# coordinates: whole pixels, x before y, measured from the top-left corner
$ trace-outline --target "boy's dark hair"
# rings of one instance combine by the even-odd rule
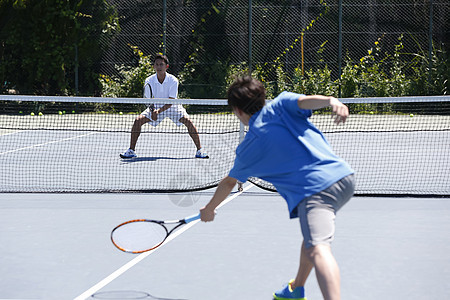
[[[236,107],[240,109],[251,116],[258,111],[262,109],[265,104],[265,98],[266,94],[265,89],[262,83],[255,79],[250,76],[245,76],[243,77],[238,77],[232,84],[229,88],[227,93],[228,103],[231,107]]]
[[[165,61],[164,62],[168,65],[169,65],[169,60],[167,56],[162,54],[163,53],[157,53],[154,58],[153,63],[153,64],[155,63],[157,59],[161,59]]]

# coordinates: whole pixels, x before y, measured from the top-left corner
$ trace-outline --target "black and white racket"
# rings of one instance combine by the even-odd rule
[[[200,218],[200,214],[197,214],[180,220],[164,221],[145,219],[130,220],[119,225],[114,228],[111,233],[111,239],[113,244],[120,250],[128,253],[132,253],[136,254],[146,252],[161,246],[171,233],[176,229],[184,225]],[[169,224],[175,225],[170,231],[166,226]]]
[[[148,91],[149,98],[153,98],[152,88],[151,87],[150,83],[146,83],[144,86],[143,91],[143,98],[146,98],[146,92]],[[148,107],[152,113],[155,109],[155,108],[154,104],[150,104]]]

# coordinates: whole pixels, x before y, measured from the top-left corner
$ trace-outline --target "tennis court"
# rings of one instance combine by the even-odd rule
[[[69,1],[1,1],[0,86],[0,296],[0,300],[13,299],[143,299],[188,300],[268,299],[296,275],[302,238],[297,218],[290,221],[286,205],[271,183],[255,177],[236,187],[212,223],[194,221],[177,229],[160,248],[141,254],[123,253],[113,245],[111,230],[124,221],[139,218],[174,220],[193,215],[210,200],[218,183],[229,171],[235,161],[235,150],[250,129],[239,122],[227,105],[226,91],[236,75],[249,74],[263,82],[268,102],[285,90],[296,93],[334,95],[349,107],[350,117],[344,126],[334,125],[329,107],[315,111],[310,120],[322,131],[336,154],[349,163],[356,172],[356,195],[338,214],[333,252],[341,268],[342,299],[446,299],[450,280],[450,154],[450,101],[448,81],[448,31],[449,1],[305,1],[149,1],[107,0],[99,1]],[[189,115],[181,127],[166,119],[156,127],[144,125],[137,144],[135,158],[121,159],[118,154],[134,148],[137,127],[132,127],[138,114],[154,104],[183,105]],[[175,99],[161,99],[157,88],[142,95],[143,80],[158,70],[155,54],[160,52],[171,60],[163,60],[167,71],[178,79]],[[305,287],[308,300],[323,299],[313,271]],[[194,159],[198,147],[210,159]],[[126,232],[121,241],[136,240]]]
[[[213,190],[178,194],[139,194],[135,193],[115,194],[0,194],[1,221],[0,268],[2,274],[0,299],[99,299],[271,299],[271,295],[296,273],[301,236],[297,220],[289,220],[284,201],[276,194],[262,190],[247,183],[242,194],[232,193],[233,200],[219,210],[216,220],[211,223],[197,223],[151,254],[135,255],[119,252],[109,240],[110,230],[119,223],[129,219],[145,217],[177,219],[194,213],[212,197]],[[354,197],[338,215],[336,239],[332,247],[341,269],[342,299],[404,299],[420,297],[424,299],[442,299],[446,297],[450,273],[450,218],[450,202],[448,198],[386,198]],[[316,280],[312,276],[306,287],[308,299],[322,299]]]
[[[211,158],[207,160],[193,158],[195,149],[185,130],[167,121],[156,128],[147,126],[140,139],[137,159],[123,160],[117,155],[127,147],[133,114],[79,112],[61,115],[48,109],[42,116],[21,115],[14,112],[0,114],[1,172],[0,185],[0,249],[1,265],[0,299],[247,299],[271,299],[272,294],[296,274],[302,240],[298,220],[289,220],[285,203],[267,182],[251,179],[263,189],[247,181],[242,192],[235,190],[227,204],[220,209],[214,223],[193,222],[178,230],[166,244],[154,251],[139,255],[125,254],[111,244],[110,232],[118,224],[135,218],[178,219],[194,214],[210,200],[215,188],[195,191],[215,184],[227,173],[234,159],[234,150],[243,134],[242,127],[234,116],[221,110],[199,112],[204,103],[192,115],[199,128],[200,137]],[[424,112],[423,98],[406,107],[401,104],[404,98],[395,103],[356,104],[362,113],[353,112],[346,126],[335,127],[326,111],[310,118],[323,131],[337,153],[348,161],[356,170],[357,194],[338,215],[336,239],[332,248],[341,268],[342,299],[404,299],[411,298],[440,299],[446,297],[450,276],[449,197],[449,177],[450,164],[446,149],[450,148],[448,99],[438,100],[442,108]],[[305,288],[308,299],[322,299],[313,273]],[[389,113],[379,111],[380,107],[389,107]],[[185,192],[168,193],[176,188]],[[367,108],[379,109],[369,114]]]

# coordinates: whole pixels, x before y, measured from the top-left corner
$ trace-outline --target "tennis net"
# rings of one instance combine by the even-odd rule
[[[356,172],[356,195],[435,195],[450,196],[450,190],[450,151],[450,96],[422,96],[418,97],[368,98],[350,98],[341,100],[349,106],[350,116],[344,126],[337,126],[332,123],[329,110],[319,110],[311,117],[311,121],[323,132],[336,153],[350,164]],[[253,183],[265,189],[275,191],[274,187],[269,183],[257,178],[250,178]]]
[[[227,172],[234,160],[234,150],[238,144],[241,128],[239,121],[230,111],[225,100],[174,100],[150,99],[19,96],[1,96],[0,123],[0,159],[2,167],[2,175],[0,179],[0,191],[23,192],[103,192],[126,191],[181,191],[205,189],[215,186]],[[136,147],[138,157],[130,159],[121,159],[118,155],[129,148],[132,128],[135,118],[151,104],[171,104],[176,105],[183,104],[199,134],[201,144],[209,155],[210,159],[195,159],[196,147],[185,126],[176,124],[169,119],[165,119],[157,126],[143,125]]]
[[[163,99],[153,99],[0,95],[0,162],[1,166],[0,192],[167,192],[200,190],[216,186],[233,165],[235,149],[245,133],[245,129],[227,107],[226,100],[212,99],[208,100],[188,99],[173,100]],[[444,96],[424,97],[374,98],[341,99],[350,107],[351,116],[343,126],[334,124],[328,109],[316,111],[310,120],[323,132],[337,154],[345,159],[356,170],[357,194],[450,195],[450,156],[450,97]],[[183,105],[199,134],[200,142],[209,155],[209,159],[195,159],[196,147],[185,126],[178,126],[167,118],[157,126],[144,125],[136,147],[138,157],[124,160],[118,156],[129,147],[132,124],[136,118],[150,103]],[[256,178],[250,178],[252,182],[263,188],[276,191],[271,184]]]

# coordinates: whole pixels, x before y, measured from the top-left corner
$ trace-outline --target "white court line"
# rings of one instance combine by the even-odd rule
[[[18,130],[6,133],[0,134],[0,138],[1,137],[8,135],[19,133],[22,131],[16,131]],[[3,300],[5,299],[0,299]]]
[[[151,251],[146,252],[141,254],[118,269],[114,272],[86,291],[73,300],[83,300],[87,299],[102,288],[110,283],[125,272],[157,250],[161,248],[179,235],[186,231],[201,220],[196,220],[187,224],[183,227],[169,236],[163,244],[159,247]],[[249,184],[241,191],[234,194],[230,196],[221,203],[217,208],[219,208],[226,204],[247,190],[254,186],[253,184]]]
[[[10,153],[28,149],[32,148],[37,147],[43,146],[55,143],[66,141],[70,140],[84,137],[90,135],[94,134],[94,132],[90,133],[82,135],[69,138],[62,139],[44,143],[40,144],[38,144],[21,148],[11,150],[4,152],[0,152],[0,155],[2,155]]]

